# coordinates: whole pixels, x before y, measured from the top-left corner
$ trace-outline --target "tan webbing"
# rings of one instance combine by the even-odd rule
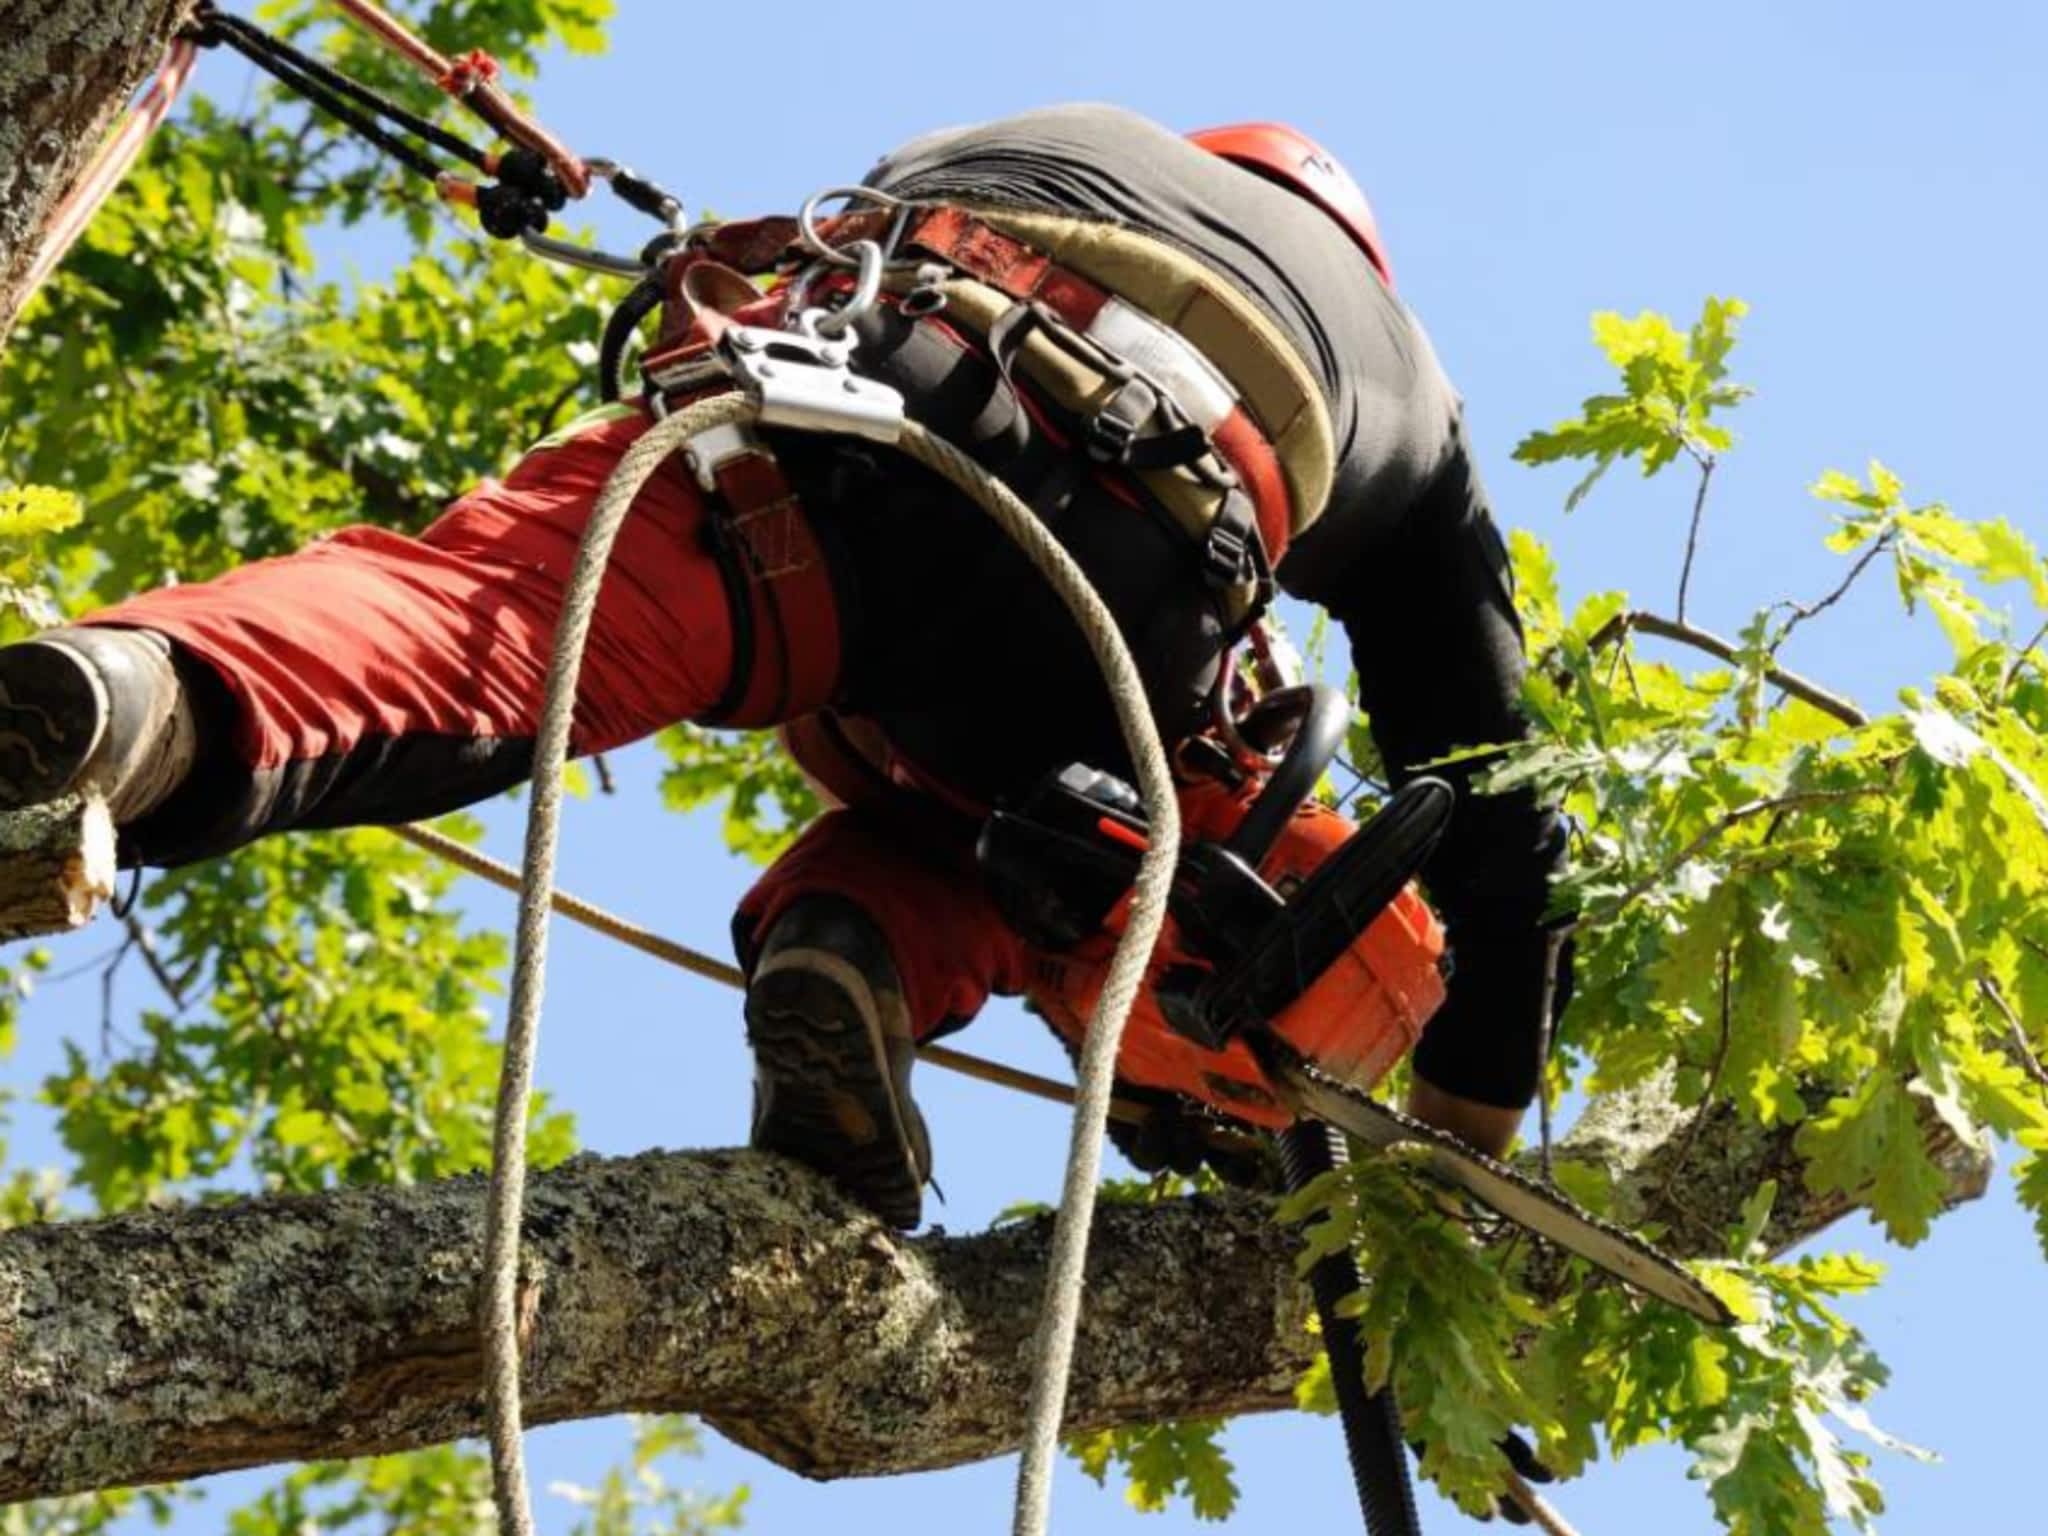
[[[961,204],[993,228],[1027,243],[1180,333],[1232,383],[1250,416],[1272,444],[1288,486],[1293,534],[1298,535],[1321,512],[1334,480],[1334,432],[1321,390],[1298,349],[1256,303],[1193,257],[1165,242],[1107,222],[1039,212]]]

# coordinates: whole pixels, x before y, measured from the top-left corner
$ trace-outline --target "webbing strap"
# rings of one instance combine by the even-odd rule
[[[1115,297],[1106,289],[1025,243],[997,230],[965,209],[940,205],[913,221],[904,238],[907,244],[950,263],[1015,301],[1041,305],[1072,329],[1085,335]],[[1242,406],[1236,404],[1206,437],[1217,454],[1237,475],[1253,505],[1269,564],[1284,550],[1294,521],[1284,475],[1272,445]],[[1185,445],[1170,436],[1159,452],[1163,462],[1172,463]]]
[[[767,446],[749,435],[714,461],[699,457],[699,480],[711,483],[721,501],[710,526],[732,606],[735,637],[733,671],[725,692],[699,723],[734,728],[765,728],[816,711],[830,702],[838,681],[843,650],[840,607],[828,558],[790,482]]]

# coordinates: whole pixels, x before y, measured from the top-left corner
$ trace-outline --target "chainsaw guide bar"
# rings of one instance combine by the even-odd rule
[[[1454,1137],[1333,1079],[1303,1060],[1274,1052],[1268,1069],[1294,1097],[1299,1111],[1335,1126],[1359,1140],[1383,1150],[1412,1145],[1428,1149],[1427,1171],[1440,1181],[1460,1188],[1506,1219],[1637,1288],[1720,1327],[1733,1325],[1736,1315],[1694,1273],[1637,1235],[1584,1209],[1567,1196],[1483,1154]]]

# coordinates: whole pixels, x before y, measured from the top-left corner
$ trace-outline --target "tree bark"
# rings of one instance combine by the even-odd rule
[[[1742,1119],[1727,1102],[1715,1103],[1695,1129],[1696,1110],[1679,1106],[1672,1100],[1668,1074],[1596,1100],[1558,1145],[1558,1159],[1595,1168],[1608,1180],[1615,1196],[1612,1218],[1637,1228],[1654,1225],[1667,1231],[1664,1247],[1685,1257],[1726,1257],[1720,1246],[1727,1230],[1738,1222],[1743,1203],[1768,1179],[1779,1189],[1762,1240],[1767,1251],[1777,1255],[1824,1230],[1856,1207],[1840,1193],[1818,1194],[1808,1187],[1796,1148],[1797,1126],[1762,1127]],[[1979,1198],[1987,1188],[1994,1161],[1988,1146],[1964,1144],[1930,1107],[1923,1107],[1919,1125],[1930,1154],[1947,1181],[1949,1206]]]
[[[0,30],[0,347],[4,347],[23,300],[22,283],[52,211],[71,187],[115,115],[157,63],[190,7],[190,0],[9,0]]]
[[[533,1424],[629,1411],[690,1411],[781,1466],[821,1479],[933,1469],[1012,1450],[1020,1430],[1049,1219],[970,1237],[897,1238],[796,1166],[746,1152],[578,1158],[533,1184],[525,1227],[526,1405]],[[184,1477],[269,1462],[361,1455],[450,1440],[478,1431],[480,1362],[474,1320],[483,1184],[470,1180],[146,1213],[0,1233],[0,1502]],[[1285,1408],[1310,1352],[1291,1239],[1258,1198],[1232,1195],[1100,1211],[1068,1422],[1073,1429]],[[1759,1177],[1778,1176],[1784,1189],[1771,1237],[1783,1247],[1842,1215],[1842,1203],[1805,1196],[1787,1136],[1711,1118],[1687,1150],[1682,1219],[1662,1186],[1691,1119],[1653,1087],[1602,1104],[1559,1148],[1609,1169],[1624,1211],[1671,1222],[1673,1252],[1712,1254]],[[1987,1161],[1962,1151],[1947,1159],[1958,1201],[1981,1192]]]
[[[105,804],[97,798],[69,797],[0,816],[0,941],[72,931],[84,925],[103,902],[113,897],[116,879],[116,834]]]
[[[1020,1434],[1049,1218],[966,1238],[897,1239],[807,1171],[760,1154],[715,1152],[576,1159],[534,1182],[525,1225],[526,1413],[531,1424],[635,1410],[692,1412],[780,1465],[820,1478],[936,1468],[1005,1451]],[[474,1325],[483,1185],[475,1178],[422,1187],[366,1189],[27,1228],[0,1235],[0,1502],[309,1458],[364,1455],[476,1434],[481,1359]],[[1074,1428],[1283,1407],[1310,1355],[1303,1302],[1291,1275],[1292,1242],[1260,1200],[1241,1196],[1102,1210],[1069,1413]]]

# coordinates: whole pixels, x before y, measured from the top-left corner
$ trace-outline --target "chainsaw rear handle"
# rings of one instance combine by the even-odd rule
[[[1271,724],[1282,724],[1291,717],[1298,720],[1287,750],[1224,847],[1224,851],[1255,871],[1271,849],[1290,818],[1311,795],[1346,739],[1352,716],[1350,702],[1341,691],[1318,683],[1281,688],[1262,697],[1240,726],[1240,732],[1255,744]]]

